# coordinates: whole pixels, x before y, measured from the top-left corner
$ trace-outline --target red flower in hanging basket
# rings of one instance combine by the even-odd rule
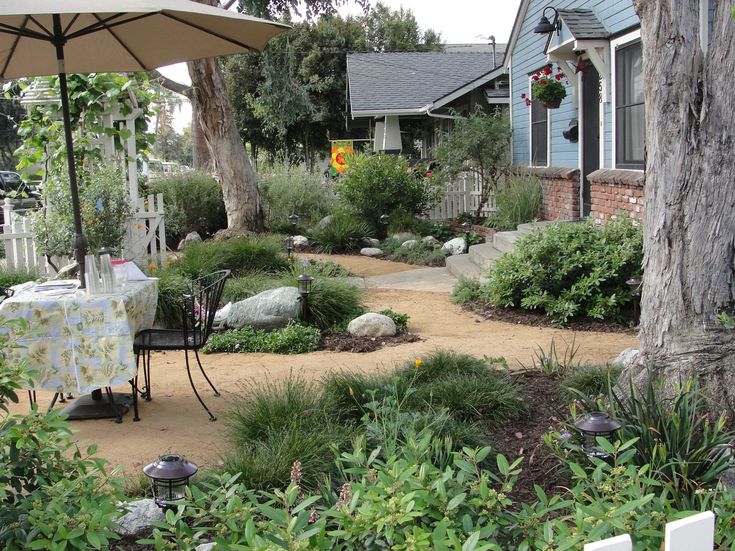
[[[547,108],[554,108],[558,107],[567,94],[566,87],[562,81],[564,74],[559,70],[555,75],[551,66],[546,66],[538,71],[531,77],[532,83],[531,91],[533,99],[539,101]]]

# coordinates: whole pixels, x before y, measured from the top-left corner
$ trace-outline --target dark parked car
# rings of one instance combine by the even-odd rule
[[[0,223],[3,223],[4,217],[2,206],[6,197],[10,197],[15,209],[33,209],[42,206],[42,199],[40,194],[34,186],[25,184],[18,173],[9,171],[0,171]]]

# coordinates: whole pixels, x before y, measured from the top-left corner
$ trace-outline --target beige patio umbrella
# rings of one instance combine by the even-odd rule
[[[186,0],[1,0],[0,5],[0,79],[59,74],[75,231],[75,254],[80,267],[81,282],[84,286],[84,259],[86,243],[82,230],[69,110],[66,73],[146,71],[177,62],[216,56],[261,51],[270,39],[290,27],[285,25],[251,17]]]

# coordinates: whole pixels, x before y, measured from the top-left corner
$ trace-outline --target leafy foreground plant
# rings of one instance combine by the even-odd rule
[[[32,549],[52,550],[109,548],[111,541],[119,538],[114,531],[116,519],[123,514],[118,505],[124,498],[119,480],[106,472],[104,460],[95,458],[96,448],[92,446],[82,453],[73,440],[71,426],[55,411],[40,413],[35,407],[30,414],[8,416],[7,402],[18,403],[17,390],[32,384],[24,364],[11,361],[17,337],[28,331],[28,325],[21,323],[2,326],[12,337],[0,333],[0,504],[0,547],[10,551]]]
[[[297,354],[315,351],[319,348],[321,333],[317,328],[296,324],[292,324],[286,327],[277,329],[267,332],[263,330],[250,327],[228,331],[211,335],[203,350],[204,353],[228,352],[261,352],[281,354]]]

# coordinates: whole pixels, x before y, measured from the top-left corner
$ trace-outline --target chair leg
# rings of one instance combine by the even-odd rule
[[[138,406],[138,394],[137,381],[138,377],[137,376],[130,380],[130,383],[132,387],[133,401],[133,406],[134,414],[133,421],[136,422],[140,421]]]
[[[203,367],[198,354],[198,350],[195,349],[194,351],[197,362],[201,372],[208,383],[214,392],[215,396],[220,396],[220,394],[206,374]]]
[[[28,393],[30,404],[31,409],[33,409],[33,406],[37,404],[36,394],[36,390],[28,390]]]
[[[105,387],[105,392],[107,396],[109,402],[116,416],[115,421],[116,424],[122,424],[122,419],[123,411],[114,400],[114,395],[113,395],[111,387]]]
[[[59,392],[55,393],[47,411],[49,411],[50,412],[53,408],[56,402],[59,397],[61,398],[61,402],[63,403],[65,402],[63,393],[57,393]]]
[[[185,349],[185,359],[188,377],[192,388],[198,401],[207,412],[210,418],[210,421],[216,421],[216,417],[214,416],[206,405],[201,398],[196,388],[191,375],[189,359],[188,350]]]
[[[146,357],[144,361],[144,370],[146,393],[146,398],[145,396],[146,401],[151,401],[152,398],[151,393],[151,386],[150,363],[150,350],[145,351]]]

